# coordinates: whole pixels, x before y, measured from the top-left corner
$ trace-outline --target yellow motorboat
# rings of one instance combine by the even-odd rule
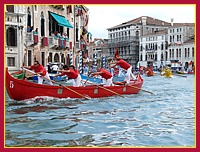
[[[172,70],[168,67],[167,67],[164,69],[162,69],[161,73],[159,74],[168,78],[171,78],[172,76]]]

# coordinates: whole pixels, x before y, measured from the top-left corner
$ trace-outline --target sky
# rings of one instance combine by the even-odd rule
[[[89,10],[89,18],[88,31],[92,33],[92,38],[100,38],[107,39],[108,37],[108,31],[107,29],[131,20],[142,16],[147,16],[162,20],[167,22],[171,22],[171,18],[173,18],[175,24],[176,23],[195,23],[196,13],[196,6],[194,5],[180,5],[182,4],[174,5],[138,5],[134,4],[124,5],[123,4],[117,5],[94,5],[90,4],[92,5],[85,5]]]

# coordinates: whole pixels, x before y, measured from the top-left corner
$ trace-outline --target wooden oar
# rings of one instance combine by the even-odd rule
[[[98,87],[106,90],[110,92],[112,92],[112,93],[124,98],[124,96],[117,93],[111,90],[99,85],[95,84],[91,82],[86,82],[93,85],[94,85]],[[84,81],[86,80],[81,80]]]
[[[139,88],[135,86],[129,85],[131,84],[126,84],[127,86],[141,90],[148,93],[153,94],[152,92]]]
[[[38,74],[31,70],[24,68],[23,69],[25,70],[38,75],[39,76],[47,80],[52,82],[53,83],[58,84],[58,85],[63,87],[69,90],[82,97],[88,100],[90,99],[90,98],[79,93],[72,89],[61,84],[57,82],[47,78],[39,74]]]
[[[85,85],[90,78],[90,74],[89,74],[87,79],[84,84]]]
[[[187,76],[185,75],[180,74],[176,74],[172,73],[172,77],[173,75],[183,77],[187,78]],[[163,76],[163,75],[157,73],[154,75],[158,75]]]
[[[186,75],[176,74],[171,74],[173,75],[183,77],[187,78],[187,76]]]

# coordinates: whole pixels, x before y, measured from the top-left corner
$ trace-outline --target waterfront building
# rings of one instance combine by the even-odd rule
[[[187,68],[190,61],[194,61],[194,51],[195,53],[194,44],[194,23],[173,23],[173,19],[171,19],[171,23],[167,22],[147,16],[143,16],[132,20],[113,27],[108,29],[108,61],[112,59],[114,55],[117,46],[119,51],[119,55],[128,62],[134,67],[144,66],[146,67],[151,65],[157,68],[168,65],[171,66],[178,66]]]
[[[116,47],[118,47],[119,53],[120,56],[134,67],[136,67],[139,61],[139,49],[140,37],[151,32],[159,31],[167,29],[170,25],[170,23],[157,19],[147,16],[142,16],[135,19],[128,21],[116,26],[107,29],[108,31],[108,45],[109,55],[108,60],[112,59],[114,55]]]
[[[24,24],[19,26],[23,26],[19,34],[15,34],[17,41],[20,41],[16,47],[18,51],[15,56],[11,55],[14,60],[12,64],[7,64],[8,68],[12,70],[19,70],[22,64],[17,62],[23,61],[25,65],[29,66],[33,64],[34,60],[39,60],[41,64],[45,66],[52,62],[58,62],[66,64],[72,64],[78,66],[80,59],[80,52],[84,51],[89,43],[88,24],[88,10],[85,6],[81,5],[20,5],[11,5],[7,7],[13,7],[14,13],[19,15],[19,10],[17,13],[15,8],[19,8],[23,7],[23,16],[20,14],[23,20],[17,24]],[[10,58],[8,55],[10,49],[6,49],[6,56],[10,61],[6,63],[11,63]],[[11,25],[7,21],[6,23],[7,30]],[[10,17],[10,13],[6,12],[6,18]],[[8,38],[10,33],[6,30],[6,34]],[[6,48],[10,48],[7,40]],[[18,16],[14,15],[12,16]]]
[[[194,23],[174,23],[172,22],[170,28],[169,26],[167,30],[159,31],[152,32],[140,37],[140,60],[138,65],[147,67],[151,65],[155,67],[156,68],[160,68],[164,66],[169,66],[175,69],[180,68],[178,69],[183,68],[187,69],[189,64],[191,60],[192,61],[194,62]]]
[[[178,66],[182,67],[186,69],[188,68],[188,64],[192,61],[194,62],[195,42],[195,38],[194,40],[195,34],[195,24],[193,23],[175,23],[170,27],[168,29],[168,49],[165,54],[166,59],[164,60],[168,61],[172,67],[174,63]]]
[[[147,67],[151,66],[159,68],[161,66],[163,66],[165,60],[164,59],[164,55],[168,48],[167,37],[167,29],[164,30],[151,32],[140,37],[140,49],[138,66],[142,66]]]
[[[89,52],[88,53],[88,57],[89,65],[91,66],[93,65],[98,67],[102,67],[106,68],[107,64],[106,59],[107,61],[108,52],[107,39],[97,38],[94,39],[94,40],[90,42],[90,44],[88,48]]]
[[[22,4],[21,6],[17,5],[16,6],[12,5],[6,5],[4,9],[5,9],[5,44],[4,42],[5,48],[5,57],[6,55],[5,62],[6,66],[10,68],[8,69],[15,71],[15,70],[19,70],[22,65],[24,61],[24,51],[23,53],[24,48],[25,34],[24,30],[25,28],[25,8]]]

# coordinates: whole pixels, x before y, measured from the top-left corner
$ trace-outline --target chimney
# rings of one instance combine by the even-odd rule
[[[147,17],[143,16],[142,19],[142,24],[145,25],[146,25],[146,21]]]
[[[172,17],[171,19],[171,26],[173,26],[173,23],[174,19]]]

